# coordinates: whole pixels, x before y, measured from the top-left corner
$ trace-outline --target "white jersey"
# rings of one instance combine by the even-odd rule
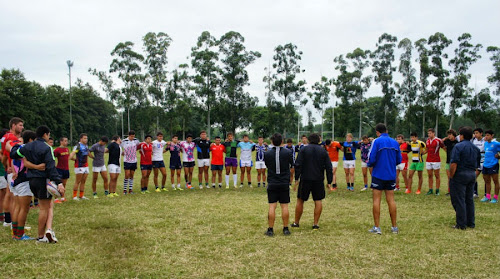
[[[152,156],[152,161],[163,161],[163,154],[164,148],[166,145],[166,143],[163,139],[160,143],[158,140],[154,140],[152,143],[153,147]]]
[[[137,147],[140,143],[138,139],[134,138],[133,140],[129,140],[128,138],[125,138],[122,142],[120,146],[123,150],[124,154],[124,162],[127,163],[137,163]]]
[[[485,150],[484,148],[485,142],[484,138],[480,140],[478,140],[475,138],[474,138],[470,141],[477,147],[478,147],[481,153],[481,163],[484,163],[485,157]]]

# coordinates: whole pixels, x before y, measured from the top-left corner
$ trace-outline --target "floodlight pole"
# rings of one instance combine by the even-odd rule
[[[70,144],[74,143],[73,142],[73,132],[72,115],[72,101],[71,82],[71,68],[74,64],[72,61],[68,60],[67,59],[67,64],[69,72],[69,87],[70,105]]]

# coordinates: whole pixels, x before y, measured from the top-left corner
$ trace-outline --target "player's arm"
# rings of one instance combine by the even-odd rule
[[[58,172],[56,168],[53,153],[51,148],[47,148],[45,152],[44,157],[44,161],[46,168],[45,172],[48,174],[48,178],[52,181],[53,181],[58,185],[57,188],[59,192],[63,195],[64,195],[65,189],[63,183],[62,185],[61,177]]]
[[[378,146],[377,141],[374,141],[372,144],[372,146],[369,153],[369,160],[367,164],[368,168],[369,166],[370,168],[375,166],[377,162],[376,161],[377,154],[378,150]]]
[[[323,163],[325,166],[325,168],[327,179],[328,188],[331,188],[331,185],[333,181],[333,168],[329,157],[328,152],[324,152],[323,157]]]
[[[423,155],[427,154],[428,150],[427,151],[427,147],[425,143],[421,142],[420,146],[421,150],[422,150],[421,155]]]
[[[69,158],[70,160],[75,161],[76,161],[76,156],[77,150],[73,150],[70,155]]]

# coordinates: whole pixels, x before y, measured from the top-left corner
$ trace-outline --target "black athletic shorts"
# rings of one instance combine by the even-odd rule
[[[130,170],[135,171],[137,168],[137,162],[135,163],[130,163],[124,162],[124,169],[126,170]]]
[[[290,189],[288,184],[284,184],[286,185],[269,185],[267,189],[268,197],[268,202],[270,203],[274,203],[278,202],[282,204],[286,204],[290,203]]]
[[[152,161],[152,167],[155,168],[165,168],[165,166],[164,161]]]
[[[382,180],[372,176],[372,179],[371,188],[376,190],[380,190],[382,191],[387,190],[391,191],[395,190],[396,186],[396,181],[394,180]]]
[[[56,168],[58,172],[62,179],[69,179],[70,175],[70,174],[69,170],[65,170],[57,168]]]
[[[31,191],[36,198],[41,199],[51,199],[52,195],[47,191],[47,185],[46,187],[47,179],[45,178],[30,178],[29,182],[30,188]]]
[[[308,200],[311,193],[314,201],[322,200],[326,197],[324,182],[322,181],[311,181],[301,180],[299,184],[298,190],[297,193],[297,198],[302,199],[300,200],[306,201]]]
[[[193,168],[195,166],[195,162],[183,162],[183,167],[186,168]]]

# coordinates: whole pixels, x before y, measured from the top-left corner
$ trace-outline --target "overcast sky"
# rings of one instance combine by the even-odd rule
[[[174,39],[168,53],[170,69],[179,64],[186,63],[191,50],[202,31],[207,30],[218,38],[227,31],[238,31],[245,37],[247,49],[261,52],[262,57],[248,68],[251,85],[247,89],[251,95],[259,97],[260,102],[264,103],[264,68],[271,63],[274,49],[277,45],[291,42],[304,52],[301,64],[306,71],[303,77],[310,86],[323,75],[331,77],[335,75],[333,58],[357,48],[373,49],[378,38],[384,31],[402,39],[407,37],[415,41],[440,31],[455,42],[458,36],[465,32],[471,33],[474,43],[500,46],[500,0],[483,1],[435,1],[376,1],[223,1],[62,1],[12,1],[0,0],[0,68],[19,68],[29,80],[34,80],[44,85],[55,84],[68,87],[66,59],[74,60],[73,77],[90,83],[100,90],[97,80],[87,72],[88,67],[108,71],[111,60],[110,52],[118,42],[129,41],[136,43],[136,50],[141,51],[141,38],[148,32],[166,32]],[[487,86],[486,77],[492,73],[492,65],[484,48],[483,57],[471,70],[473,87],[476,82],[478,89]],[[380,94],[378,86],[372,86],[368,95]],[[455,43],[448,51],[452,53]]]

